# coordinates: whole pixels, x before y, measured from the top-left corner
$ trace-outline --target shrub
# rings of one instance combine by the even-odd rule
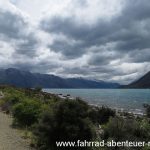
[[[20,98],[19,96],[14,94],[15,95],[9,96],[11,95],[7,95],[1,100],[1,104],[0,104],[2,111],[9,112],[11,112],[13,105],[17,103],[21,100],[21,96]]]
[[[58,147],[56,147],[56,141],[67,141],[88,140],[88,141],[92,139],[94,134],[93,130],[93,126],[91,122],[87,116],[88,105],[82,101],[76,100],[73,101],[65,100],[60,102],[50,111],[44,113],[41,118],[39,124],[37,124],[34,134],[36,135],[38,143],[37,143],[40,148],[40,149],[47,150],[51,149],[52,150],[58,149]],[[60,149],[67,149],[67,147],[63,148]]]
[[[36,86],[34,90],[36,91],[34,92],[41,92],[42,90],[42,88],[38,86],[37,87]]]
[[[104,107],[98,108],[99,107],[95,107],[91,109],[90,108],[89,115],[90,119],[94,122],[92,123],[104,124],[108,122],[110,117],[114,117],[115,115],[115,111],[112,110],[112,109],[102,106]]]
[[[13,110],[13,115],[15,119],[15,122],[22,126],[30,126],[36,122],[38,121],[38,119],[41,109],[40,109],[41,107],[40,102],[36,100],[28,99],[24,100],[21,101],[21,102],[14,105]]]
[[[125,123],[123,118],[116,117],[114,118],[110,118],[109,122],[108,123],[104,128],[104,139],[112,138],[113,139],[117,141],[119,141],[120,139],[120,142],[125,135],[125,130],[124,125]]]
[[[107,125],[104,128],[104,139],[112,138],[113,139],[116,141],[122,141],[129,139],[127,140],[138,141],[148,141],[150,137],[150,127],[148,121],[144,120],[143,120],[140,122],[134,119],[124,119],[120,117],[114,117],[116,118],[111,118]]]
[[[149,119],[150,117],[150,105],[146,104],[144,104],[144,108],[146,109],[146,114]]]
[[[99,122],[100,124],[104,124],[107,123],[110,117],[114,117],[115,115],[115,111],[112,110],[112,109],[105,107],[103,107],[99,109],[98,112]]]

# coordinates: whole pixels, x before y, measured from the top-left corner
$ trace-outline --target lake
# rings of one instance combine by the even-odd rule
[[[143,108],[143,104],[145,103],[150,104],[150,89],[44,89],[45,92],[53,93],[57,94],[61,94],[65,95],[69,94],[73,97],[79,97],[86,101],[90,104],[97,105],[99,106],[104,105],[108,106],[112,108],[122,109],[134,112],[136,111],[139,112],[144,110]]]

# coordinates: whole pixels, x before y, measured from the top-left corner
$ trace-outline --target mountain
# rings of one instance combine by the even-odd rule
[[[10,68],[8,69],[0,69],[0,84],[1,84],[13,85],[19,87],[32,88],[36,87],[49,88],[116,88],[120,86],[120,84],[101,81],[88,80],[83,78],[63,78],[56,76],[47,74],[33,73],[26,71],[19,70],[19,69]]]
[[[150,88],[150,70],[149,72],[139,79],[135,81],[128,85],[122,87],[125,88]]]

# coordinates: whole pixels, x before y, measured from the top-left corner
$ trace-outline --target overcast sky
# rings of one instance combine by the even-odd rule
[[[38,72],[58,75],[64,77],[82,77],[117,82],[126,84],[138,78],[150,70],[150,0],[0,0],[0,68],[8,68],[13,67],[28,70],[32,72]]]

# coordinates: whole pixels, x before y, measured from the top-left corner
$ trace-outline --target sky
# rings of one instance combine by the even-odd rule
[[[63,77],[80,77],[114,82],[118,82],[122,84],[127,84],[137,79],[149,71],[150,71],[150,4],[149,0],[71,0],[0,0],[0,68],[16,68],[29,71],[57,75]]]

